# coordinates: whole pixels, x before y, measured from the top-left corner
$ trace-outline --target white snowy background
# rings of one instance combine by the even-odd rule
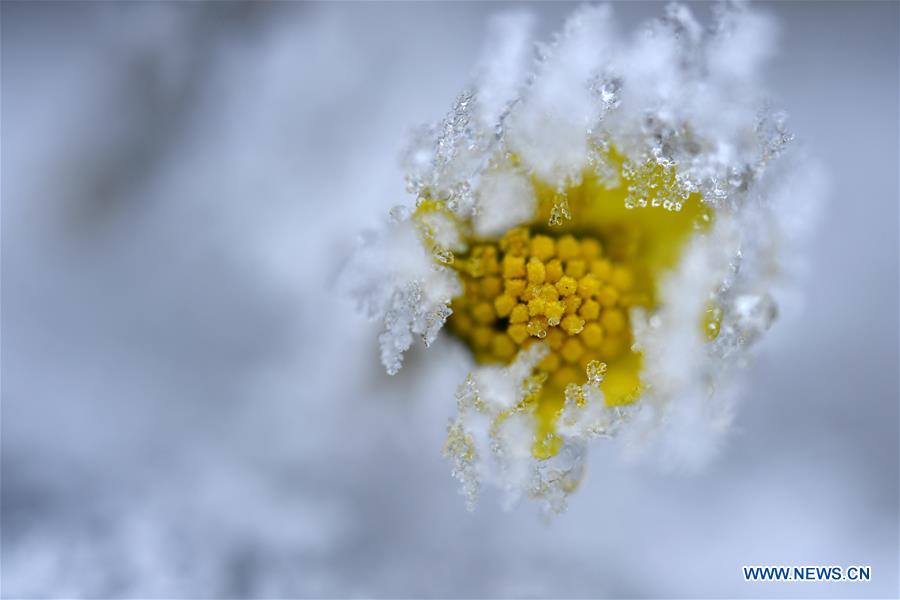
[[[442,117],[476,65],[488,15],[505,8],[497,4],[372,4],[3,3],[2,18],[2,592],[3,597],[183,598],[236,597],[897,597],[898,578],[898,4],[808,3],[762,5],[781,21],[780,53],[768,72],[770,88],[789,112],[796,137],[827,166],[831,193],[800,281],[805,303],[773,329],[748,371],[736,430],[711,465],[697,474],[665,473],[652,465],[624,466],[610,447],[594,444],[586,481],[565,514],[546,524],[528,503],[506,514],[489,492],[474,514],[467,513],[440,450],[456,387],[466,371],[465,351],[449,339],[410,355],[402,372],[390,379],[379,364],[376,331],[335,288],[335,278],[361,230],[383,218],[390,206],[407,200],[397,159],[412,125]],[[872,565],[869,584],[749,584],[740,573],[744,564]],[[573,6],[527,4],[538,16],[546,40]],[[663,13],[662,4],[639,3],[615,7],[627,27]],[[698,4],[694,10],[707,22],[710,6]]]

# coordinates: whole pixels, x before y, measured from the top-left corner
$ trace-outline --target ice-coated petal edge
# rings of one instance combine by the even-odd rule
[[[437,263],[423,244],[419,230],[407,214],[402,214],[399,218],[387,223],[380,230],[364,234],[356,250],[342,272],[339,283],[346,292],[357,300],[358,305],[371,319],[383,319],[384,331],[378,336],[382,363],[389,374],[396,374],[402,366],[403,355],[412,345],[417,335],[429,347],[451,313],[450,300],[461,293],[461,284],[455,272]]]

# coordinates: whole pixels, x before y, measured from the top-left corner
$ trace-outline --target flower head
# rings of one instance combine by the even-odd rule
[[[761,94],[758,73],[772,46],[772,24],[764,17],[732,4],[719,8],[711,28],[702,28],[686,7],[672,5],[664,16],[630,37],[620,34],[608,6],[582,7],[569,18],[561,34],[531,57],[531,17],[511,14],[494,20],[485,58],[471,88],[459,96],[447,117],[418,131],[407,154],[408,182],[416,206],[394,208],[390,227],[368,241],[352,264],[347,278],[372,315],[383,318],[382,360],[392,374],[418,333],[428,346],[443,326],[472,352],[473,370],[457,392],[457,414],[450,425],[445,450],[471,507],[484,481],[497,485],[513,500],[524,494],[543,500],[547,508],[560,511],[582,477],[588,441],[618,435],[634,450],[665,443],[671,457],[702,461],[711,442],[730,422],[729,374],[776,316],[773,294],[794,221],[791,217],[811,195],[796,192],[803,171],[784,149],[790,138],[783,114],[770,108]]]

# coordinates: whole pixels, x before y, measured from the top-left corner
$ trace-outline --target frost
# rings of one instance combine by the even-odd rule
[[[578,9],[566,22],[563,33],[551,44],[540,47],[540,56],[531,85],[523,94],[521,101],[513,107],[507,120],[506,136],[509,148],[518,154],[527,167],[548,183],[560,186],[578,177],[588,162],[589,150],[589,132],[601,118],[607,107],[604,103],[598,103],[595,96],[596,82],[607,68],[616,40],[611,8],[607,6],[587,6]]]
[[[472,91],[465,91],[458,96],[447,116],[439,123],[422,126],[417,131],[403,158],[403,162],[408,172],[407,178],[408,190],[420,197],[430,197],[446,201],[451,210],[460,214],[471,214],[476,206],[472,190],[473,178],[477,177],[487,164],[488,151],[496,142],[493,135],[482,127],[474,117],[476,98]]]
[[[777,306],[772,298],[766,293],[760,295],[752,294],[746,294],[738,295],[733,301],[734,326],[740,333],[743,339],[750,343],[767,331],[777,316]]]
[[[460,282],[453,271],[436,263],[422,245],[419,232],[408,217],[408,211],[396,209],[392,209],[392,220],[380,232],[371,232],[363,236],[360,246],[342,272],[339,284],[347,293],[356,298],[361,309],[372,319],[383,319],[384,329],[378,339],[382,363],[390,375],[397,373],[402,365],[402,357],[418,336],[426,347],[431,345],[451,312],[450,301],[461,292]]]
[[[639,164],[627,163],[623,169],[623,175],[628,193],[624,202],[627,209],[654,207],[662,207],[666,210],[676,212],[681,210],[684,202],[688,199],[692,191],[692,186],[681,177],[677,175],[674,163],[660,155],[658,148],[653,156],[644,158]]]
[[[418,334],[427,348],[434,342],[438,332],[452,312],[448,305],[450,300],[426,302],[420,281],[411,281],[395,290],[384,317],[384,331],[379,337],[382,361],[388,373],[392,375],[397,373],[402,365],[403,354],[410,348],[414,339],[413,334]]]
[[[587,368],[588,380],[584,385],[570,384],[566,387],[564,404],[558,423],[558,434],[568,441],[583,443],[598,437],[612,437],[634,410],[633,406],[624,407],[606,406],[600,386],[606,371],[605,363],[594,364],[596,360]]]
[[[533,416],[515,408],[531,391],[529,380],[534,367],[548,352],[543,344],[535,344],[527,350],[523,350],[508,367],[482,367],[473,371],[457,391],[457,417],[450,423],[444,453],[453,463],[453,475],[461,482],[461,491],[470,510],[474,509],[482,482],[487,481],[505,489],[508,503],[514,502],[532,479],[531,449],[533,434]]]
[[[459,421],[452,421],[448,427],[448,433],[444,448],[444,454],[453,461],[452,476],[461,483],[461,494],[465,497],[467,510],[471,511],[475,509],[480,489],[480,483],[475,465],[479,458],[472,436],[467,433]]]
[[[763,168],[772,160],[781,155],[787,145],[792,141],[794,136],[787,128],[787,113],[767,107],[760,110],[756,127],[756,132],[759,138],[762,153],[758,167]]]
[[[479,210],[474,219],[474,226],[477,234],[483,236],[500,235],[510,228],[521,224],[531,219],[536,207],[536,201],[533,188],[527,178],[520,173],[508,171],[490,171],[481,176],[477,199]]]
[[[575,490],[583,477],[586,448],[584,444],[578,443],[566,443],[557,454],[548,460],[537,463],[534,467],[532,473],[532,478],[529,488],[529,496],[542,502],[542,509],[547,516],[564,511],[567,507],[567,499],[569,494]]]
[[[634,349],[643,355],[641,400],[628,408],[605,406],[596,367],[585,385],[569,387],[553,439],[534,440],[535,417],[522,401],[541,384],[531,373],[543,345],[536,344],[507,367],[476,367],[457,394],[458,415],[450,424],[445,450],[470,508],[486,482],[500,489],[509,503],[525,495],[539,499],[550,512],[560,510],[581,477],[588,443],[598,438],[618,437],[627,453],[646,454],[652,447],[668,463],[698,465],[709,459],[732,418],[734,394],[729,383],[778,314],[779,279],[800,231],[817,202],[816,179],[795,152],[786,114],[767,100],[761,74],[774,51],[777,30],[771,19],[741,3],[717,6],[711,27],[702,27],[688,6],[671,4],[662,16],[629,33],[619,30],[611,6],[578,7],[550,43],[532,44],[533,18],[519,12],[492,19],[489,39],[470,85],[458,96],[443,119],[417,129],[403,158],[409,189],[419,202],[437,202],[448,210],[421,215],[419,237],[409,234],[409,211],[395,208],[390,236],[413,242],[395,255],[402,258],[362,268],[355,290],[370,314],[384,318],[386,331],[380,337],[382,360],[393,373],[417,335],[430,344],[449,314],[449,301],[460,284],[447,268],[465,248],[466,236],[493,238],[520,224],[534,222],[537,211],[533,180],[557,189],[546,226],[551,228],[577,221],[565,192],[589,171],[607,188],[625,187],[625,209],[681,211],[693,194],[704,203],[695,221],[696,232],[675,266],[658,281],[658,304],[651,310],[631,309]],[[558,444],[559,450],[543,461],[531,454],[535,442]],[[527,333],[541,340],[548,334],[540,320],[527,324]],[[446,214],[465,220],[467,230],[454,227]],[[711,318],[704,331],[701,315]]]
[[[572,218],[568,201],[564,194],[558,194],[551,209],[548,225],[553,226],[558,226],[562,224],[564,220],[567,221],[571,220]]]
[[[533,14],[523,12],[496,15],[490,19],[481,61],[478,68],[477,83],[479,101],[478,117],[482,127],[489,131],[495,128],[499,131],[503,120],[525,85],[533,57],[533,32],[535,21]]]
[[[453,475],[461,484],[460,490],[470,511],[474,509],[483,483],[489,483],[503,491],[506,506],[513,504],[524,495],[540,501],[546,514],[558,513],[565,509],[567,496],[576,489],[583,476],[587,442],[594,438],[611,436],[632,414],[634,408],[606,407],[599,387],[605,372],[605,364],[589,365],[589,382],[582,386],[571,385],[557,429],[563,443],[559,451],[547,460],[534,460],[532,452],[534,441],[534,416],[522,404],[530,395],[539,392],[543,381],[532,375],[533,368],[546,354],[547,348],[540,343],[520,352],[509,367],[481,367],[473,371],[457,391],[457,417],[449,423],[444,453],[451,462]]]

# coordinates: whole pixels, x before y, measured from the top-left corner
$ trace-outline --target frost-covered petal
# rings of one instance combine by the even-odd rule
[[[355,298],[370,319],[383,319],[384,329],[379,338],[382,362],[389,374],[395,374],[401,368],[403,355],[412,345],[418,335],[427,346],[431,344],[450,313],[449,301],[460,292],[458,279],[453,272],[435,263],[432,256],[420,240],[420,234],[414,222],[408,218],[386,224],[380,231],[370,232],[362,236],[359,247],[341,275],[341,286]]]
[[[612,21],[612,9],[606,5],[580,7],[567,21],[563,32],[553,44],[542,47],[540,61],[536,68],[533,82],[525,92],[520,103],[515,106],[508,118],[507,137],[509,148],[520,156],[527,167],[544,180],[554,185],[563,185],[568,179],[577,178],[589,159],[589,132],[601,116],[605,106],[597,101],[595,89],[592,85],[603,74],[616,44],[616,34]]]

